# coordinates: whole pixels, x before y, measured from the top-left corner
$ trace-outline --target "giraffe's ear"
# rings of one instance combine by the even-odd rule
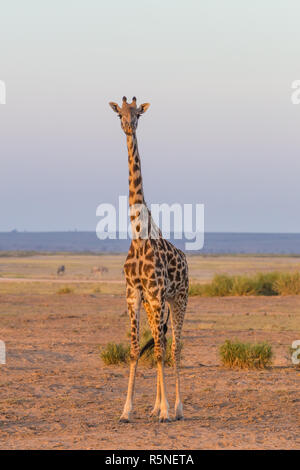
[[[113,102],[109,102],[109,106],[110,105],[114,112],[119,113],[121,112],[121,108],[119,107],[117,103]]]
[[[146,112],[150,105],[150,103],[143,103],[145,104],[141,104],[137,109],[137,114],[140,115]]]

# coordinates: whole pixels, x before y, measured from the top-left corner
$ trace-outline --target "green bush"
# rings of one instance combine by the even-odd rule
[[[210,284],[205,285],[204,291],[204,295],[211,297],[219,296],[223,296],[230,295],[233,283],[233,278],[232,276],[222,275],[215,275]]]
[[[155,367],[156,365],[156,361],[154,353],[154,348],[153,348],[145,351],[145,352],[141,358],[140,361],[144,364],[151,367]],[[165,366],[170,367],[173,365],[172,352],[172,339],[170,336],[167,340],[166,345],[165,358],[164,362]],[[141,338],[141,348],[151,339],[152,335],[150,330],[149,329],[145,329],[142,333]],[[181,353],[183,347],[183,343],[181,341],[180,346],[180,351]]]
[[[189,296],[205,296],[209,297],[222,296],[238,296],[251,295],[264,296],[287,295],[300,295],[300,273],[287,273],[271,272],[269,273],[258,273],[253,276],[239,275],[233,276],[222,274],[224,275],[215,275],[210,283],[203,284],[195,283],[191,284],[189,290]]]
[[[100,354],[102,359],[106,365],[115,365],[120,364],[129,363],[130,357],[130,346],[128,345],[112,343],[108,343],[106,347],[102,350]],[[145,365],[149,367],[156,367],[156,360],[154,354],[154,348],[146,350],[142,357],[140,359],[140,363]],[[165,358],[165,366],[173,366],[172,353],[172,338],[168,338],[167,340]],[[151,339],[152,335],[150,329],[146,329],[142,332],[141,339],[141,348]],[[183,346],[180,342],[180,352]]]
[[[101,351],[100,355],[102,359],[106,365],[114,365],[128,363],[129,359],[130,352],[130,348],[131,347],[127,346],[122,345],[124,344],[108,343],[106,347]]]
[[[96,286],[92,291],[92,293],[102,293],[102,290],[100,286]]]
[[[73,293],[73,289],[72,289],[69,287],[64,287],[60,288],[57,292],[59,294],[68,294]]]
[[[279,295],[299,295],[300,293],[300,273],[296,272],[294,273],[282,273],[276,281],[274,285],[274,287],[276,291]]]
[[[232,368],[253,369],[265,368],[271,365],[272,357],[272,347],[267,343],[258,343],[254,344],[237,341],[233,342],[227,339],[224,344],[220,347],[219,352],[222,363],[224,366]]]
[[[275,284],[276,282],[279,278],[280,274],[277,272],[271,272],[269,273],[259,273],[255,275],[253,280],[255,289],[255,293],[256,295],[260,295],[269,296],[278,295],[278,293],[275,289]]]
[[[251,295],[255,295],[255,286],[252,279],[250,277],[244,276],[235,276],[233,279],[230,295],[238,296]]]
[[[202,296],[204,291],[204,285],[197,283],[192,283],[194,284],[190,284],[189,289],[189,296]]]

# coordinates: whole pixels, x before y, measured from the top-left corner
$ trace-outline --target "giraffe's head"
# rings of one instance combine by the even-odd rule
[[[136,99],[134,96],[131,103],[127,103],[127,99],[124,95],[122,102],[122,107],[119,107],[117,103],[111,102],[109,103],[111,107],[118,115],[121,121],[121,126],[126,135],[133,135],[136,131],[139,117],[147,110],[150,105],[149,103],[145,103],[137,107],[136,103]]]

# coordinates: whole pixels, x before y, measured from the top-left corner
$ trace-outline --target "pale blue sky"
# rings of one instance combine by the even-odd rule
[[[300,200],[300,162],[299,153],[300,105],[291,105],[291,82],[300,78],[299,46],[300,42],[300,4],[298,0],[239,0],[175,1],[111,0],[107,2],[96,0],[53,0],[49,2],[38,0],[11,0],[0,8],[0,79],[7,83],[7,105],[0,105],[0,138],[1,160],[0,185],[0,231],[12,230],[96,230],[96,207],[102,202],[115,203],[119,195],[126,195],[128,178],[126,141],[117,118],[107,104],[111,100],[120,102],[123,95],[137,96],[138,102],[151,102],[151,107],[140,120],[138,132],[146,198],[148,202],[205,203],[206,231],[300,232],[299,204]]]

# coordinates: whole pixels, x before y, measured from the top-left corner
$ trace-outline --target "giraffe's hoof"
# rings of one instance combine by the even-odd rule
[[[168,417],[159,417],[159,421],[160,423],[164,423],[171,422],[171,419]]]
[[[169,415],[167,411],[166,411],[162,413],[161,411],[159,418],[159,422],[169,422],[171,421],[169,417]]]
[[[181,402],[179,402],[175,407],[175,420],[182,420],[184,419],[183,414],[183,407]]]
[[[119,418],[119,422],[122,423],[129,423],[130,421],[129,417],[122,416]]]
[[[175,416],[175,420],[181,421],[179,420],[184,420],[184,416],[182,415],[177,415]]]
[[[159,416],[160,412],[160,408],[155,408],[151,411],[150,415],[151,417],[155,417]]]

